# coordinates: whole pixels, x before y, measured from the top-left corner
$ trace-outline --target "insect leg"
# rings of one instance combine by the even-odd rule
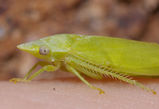
[[[50,71],[54,71],[58,69],[57,66],[50,65],[46,65],[44,66],[32,75],[26,80],[29,80],[30,81],[41,73],[45,71],[50,72]]]
[[[98,90],[100,94],[104,94],[104,91],[103,90],[92,85],[86,80],[82,77],[78,71],[69,65],[66,65],[67,70],[73,73],[82,81],[91,88],[94,89]]]
[[[153,94],[157,94],[156,93],[153,89],[151,89],[145,86],[141,83],[135,80],[130,79],[124,76],[122,76],[122,74],[113,73],[111,72],[104,72],[105,74],[110,75],[113,77],[114,77],[120,80],[124,81],[128,83],[139,87],[145,90],[152,92]]]
[[[41,66],[48,65],[48,63],[46,62],[40,61],[36,63],[28,72],[24,77],[24,79],[27,79],[34,69],[39,65]]]
[[[28,72],[24,77],[25,78],[14,78],[10,79],[10,81],[16,83],[17,82],[21,82],[19,81],[23,82],[27,82],[31,80],[35,77],[41,73],[45,71],[53,71],[57,70],[60,66],[60,64],[57,64],[57,66],[53,66],[53,65],[47,62],[40,61],[36,63]],[[40,69],[32,75],[29,77],[29,76],[32,72],[38,65],[42,66],[42,68]]]

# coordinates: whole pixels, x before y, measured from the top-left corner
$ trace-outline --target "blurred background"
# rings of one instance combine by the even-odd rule
[[[79,34],[98,35],[102,35],[116,37],[120,37],[137,40],[143,41],[154,42],[159,42],[159,0],[0,0],[0,80],[7,80],[13,77],[20,77],[24,75],[31,67],[37,60],[37,59],[30,55],[21,51],[17,50],[16,45],[28,41],[33,40],[47,36],[59,33],[72,33]]]

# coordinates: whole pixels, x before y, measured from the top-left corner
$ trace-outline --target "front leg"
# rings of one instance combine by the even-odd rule
[[[55,66],[47,62],[39,61],[41,62],[37,62],[29,71],[24,77],[25,78],[13,78],[8,81],[16,83],[17,82],[26,82],[30,81],[41,73],[45,71],[49,72],[52,71],[56,71],[60,66],[60,62],[56,63],[55,62]],[[30,75],[32,72],[39,64],[42,68],[40,69],[32,75],[30,77]]]

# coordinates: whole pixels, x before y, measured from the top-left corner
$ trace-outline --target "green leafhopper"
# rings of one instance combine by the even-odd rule
[[[156,92],[140,83],[135,80],[129,78],[128,76],[159,76],[159,45],[154,43],[149,43],[136,41],[125,39],[108,37],[98,36],[79,35],[73,34],[59,34],[47,37],[34,41],[18,45],[17,47],[21,50],[25,51],[44,61],[41,61],[35,64],[25,76],[24,78],[14,78],[9,81],[15,82],[22,81],[24,82],[32,80],[36,76],[45,71],[55,71],[63,66],[70,72],[76,75],[77,77],[91,88],[98,90],[101,94],[105,92],[103,90],[92,85],[81,75],[84,74],[89,77],[96,79],[101,79],[106,76],[110,76],[134,85],[151,92],[156,95]],[[38,71],[31,75],[32,71],[39,65],[42,67]]]

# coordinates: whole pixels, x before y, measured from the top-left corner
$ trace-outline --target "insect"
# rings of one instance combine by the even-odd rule
[[[35,77],[41,73],[45,71],[55,71],[63,66],[70,72],[74,74],[82,81],[91,88],[98,90],[100,94],[105,92],[101,89],[96,87],[89,83],[82,75],[83,74],[94,79],[102,79],[106,76],[110,76],[139,87],[143,89],[152,92],[153,94],[157,94],[154,90],[145,86],[141,83],[128,77],[130,76],[159,76],[159,45],[154,43],[148,43],[125,39],[99,36],[77,35],[75,34],[59,34],[47,37],[37,40],[22,44],[21,44],[16,47],[31,54],[40,59],[45,60],[36,63],[23,78],[14,78],[9,81],[16,82],[24,82],[31,81]],[[33,71],[37,66],[41,66],[41,69],[31,75]]]

